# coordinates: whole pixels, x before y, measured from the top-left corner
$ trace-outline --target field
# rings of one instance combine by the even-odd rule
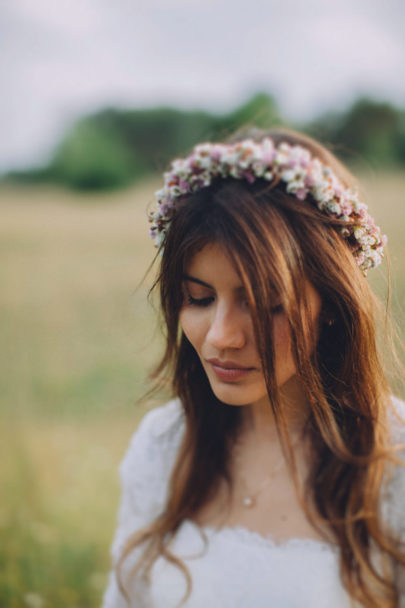
[[[106,195],[81,196],[53,189],[3,187],[0,191],[1,226],[0,301],[1,350],[0,359],[0,455],[2,465],[0,471],[0,607],[11,608],[92,608],[99,605],[109,569],[109,546],[113,532],[119,495],[117,467],[139,419],[151,404],[137,406],[136,401],[147,389],[146,375],[156,358],[161,344],[154,313],[146,298],[154,273],[144,276],[155,252],[147,234],[145,211],[157,184],[151,181],[133,190]],[[404,314],[401,306],[405,297],[405,176],[398,173],[379,175],[368,173],[363,179],[368,202],[378,222],[389,236],[392,272],[394,318],[403,326]],[[384,267],[369,274],[375,289],[381,294],[385,291]]]

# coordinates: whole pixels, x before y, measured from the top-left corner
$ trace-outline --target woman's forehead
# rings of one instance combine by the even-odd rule
[[[189,260],[185,260],[185,275],[192,276],[210,284],[218,281],[231,283],[236,287],[244,287],[242,279],[232,258],[228,251],[220,244],[213,242],[207,244],[191,256]]]
[[[189,260],[185,260],[185,270],[183,276],[186,280],[194,279],[198,279],[198,282],[203,283],[210,287],[222,286],[233,290],[242,292],[246,290],[243,279],[230,252],[221,243],[209,242],[191,255]],[[291,276],[282,286],[277,286],[276,281],[269,276],[267,286],[268,293],[275,297],[279,297],[281,291],[289,297],[294,297],[289,288],[291,285]],[[303,289],[302,295],[311,301],[320,302],[320,297],[318,292],[307,277],[303,277],[302,285]],[[254,274],[256,269],[252,269]]]

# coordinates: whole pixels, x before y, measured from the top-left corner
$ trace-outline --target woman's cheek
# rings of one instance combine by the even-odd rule
[[[274,324],[273,328],[274,336],[275,368],[276,381],[279,387],[283,386],[290,378],[296,374],[296,366],[291,347],[291,338],[289,326],[287,319],[284,315],[279,315],[274,320]]]
[[[275,351],[279,350],[283,351],[285,350],[289,350],[291,341],[289,325],[286,317],[283,313],[275,317],[273,327],[274,337]]]
[[[195,308],[194,309],[189,306],[185,306],[180,313],[179,318],[180,324],[185,335],[194,347],[197,348],[202,338],[204,321],[202,312]]]
[[[188,312],[186,307],[183,307],[180,312],[179,317],[179,322],[184,334],[188,337],[189,332],[188,330],[190,325],[190,321]]]

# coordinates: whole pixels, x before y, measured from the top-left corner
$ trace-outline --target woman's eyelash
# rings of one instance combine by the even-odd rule
[[[190,295],[187,296],[188,304],[193,305],[204,307],[209,306],[212,302],[214,298],[212,297],[198,298],[194,298]]]
[[[202,307],[206,307],[208,306],[213,302],[214,298],[213,296],[202,298],[195,298],[190,295],[187,295],[187,302],[189,305],[193,305]],[[280,304],[276,306],[271,309],[272,314],[276,314],[282,312],[283,308],[282,304]]]

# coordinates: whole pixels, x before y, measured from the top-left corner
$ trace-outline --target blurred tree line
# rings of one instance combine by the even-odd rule
[[[166,107],[151,109],[128,110],[108,109],[86,116],[71,127],[57,147],[50,162],[47,166],[26,171],[10,172],[5,178],[25,182],[45,182],[58,183],[77,190],[102,190],[126,186],[150,174],[164,171],[172,157],[185,155],[196,142],[207,140],[222,140],[239,127],[250,124],[265,128],[277,125],[295,127],[328,143],[342,159],[349,163],[366,162],[377,168],[405,165],[405,111],[399,110],[387,103],[381,103],[366,98],[360,99],[344,112],[324,114],[309,124],[285,124],[273,97],[263,92],[255,95],[247,102],[232,112],[225,114],[217,114],[201,111],[183,111]]]

